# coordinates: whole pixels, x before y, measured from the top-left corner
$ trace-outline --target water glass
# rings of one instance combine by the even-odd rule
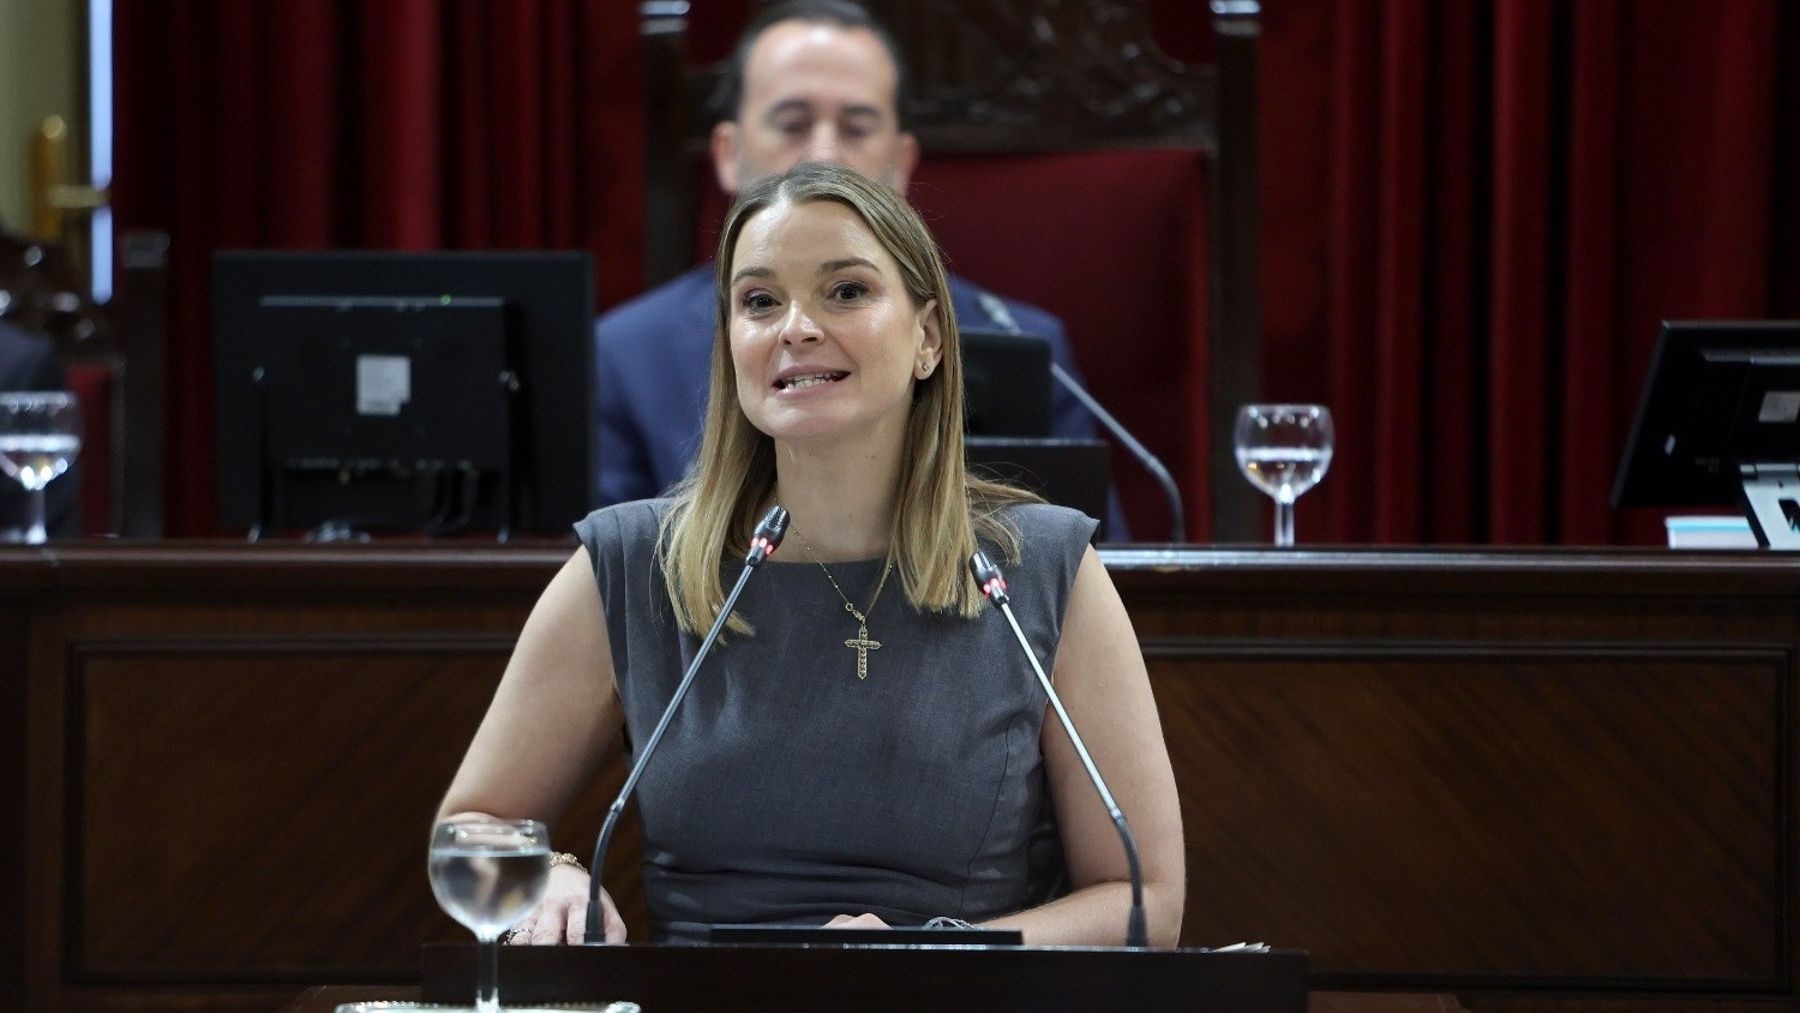
[[[442,822],[434,829],[429,852],[429,879],[440,908],[475,934],[478,944],[476,1008],[480,1013],[497,1013],[499,1006],[497,971],[498,938],[538,905],[545,893],[551,853],[549,827],[536,820],[473,820]]]
[[[68,392],[0,392],[0,470],[23,487],[29,498],[29,519],[25,539],[27,544],[44,544],[47,540],[44,489],[50,482],[67,472],[81,448],[81,421],[76,397]]]
[[[1248,480],[1275,500],[1274,545],[1288,548],[1294,544],[1294,501],[1322,479],[1330,465],[1335,445],[1331,412],[1323,406],[1306,404],[1252,404],[1239,408],[1234,439],[1237,464]]]

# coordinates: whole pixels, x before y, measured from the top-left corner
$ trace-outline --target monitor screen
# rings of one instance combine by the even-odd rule
[[[959,330],[962,348],[967,433],[973,436],[996,437],[1047,437],[1051,427],[1051,356],[1049,344],[1044,338],[1023,334],[971,328]]]
[[[1744,503],[1744,466],[1792,466],[1800,462],[1800,321],[1669,321],[1662,324],[1612,494],[1615,507],[1729,506]]]
[[[1108,530],[1111,444],[1096,439],[1009,438],[969,436],[965,444],[965,460],[970,471],[982,477],[1024,487],[1054,504],[1073,508],[1101,521],[1095,536],[1096,543],[1109,540],[1113,534]]]
[[[220,523],[225,529],[304,530],[333,525],[354,530],[447,532],[465,529],[563,533],[590,508],[593,279],[590,257],[581,252],[431,253],[223,252],[215,257],[214,296],[217,466]]]

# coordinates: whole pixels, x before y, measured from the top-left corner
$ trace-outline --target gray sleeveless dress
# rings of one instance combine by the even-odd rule
[[[1047,703],[1004,618],[990,608],[976,621],[919,612],[907,605],[896,575],[867,619],[872,640],[866,681],[856,676],[856,622],[819,569],[792,539],[749,583],[736,608],[757,633],[723,640],[703,666],[637,788],[644,829],[644,884],[654,938],[694,938],[709,924],[822,924],[835,915],[871,912],[893,925],[916,925],[940,915],[980,921],[1044,902],[1059,888],[1062,865],[1039,742]],[[648,738],[700,642],[677,628],[654,553],[657,525],[669,502],[653,499],[597,510],[575,526],[594,563],[631,744]],[[1011,514],[1022,535],[1022,559],[1005,567],[1015,613],[1046,670],[1050,672],[1073,579],[1097,523],[1075,510],[1025,504]],[[864,611],[882,571],[881,560],[830,564],[839,586]],[[720,568],[729,589],[742,563],[731,559]]]

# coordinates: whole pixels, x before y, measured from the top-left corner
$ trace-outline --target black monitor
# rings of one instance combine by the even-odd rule
[[[1099,439],[1049,439],[972,437],[966,439],[965,458],[968,469],[979,476],[1024,487],[1054,504],[1074,508],[1101,521],[1094,541],[1107,541],[1112,533],[1108,530],[1111,445]]]
[[[968,468],[978,474],[1028,488],[1053,503],[1078,509],[1102,521],[1095,540],[1106,541],[1111,464],[1110,445],[1101,440],[1052,438],[1052,356],[1049,341],[1037,335],[979,328],[962,329]]]
[[[1049,345],[1043,338],[1024,334],[971,328],[961,330],[965,399],[966,427],[969,435],[987,437],[1048,437],[1051,429],[1051,355]]]
[[[590,256],[579,252],[291,252],[233,251],[214,256],[215,391],[219,518],[225,529],[451,532],[469,530],[563,533],[590,509],[593,277]]]
[[[1662,324],[1612,494],[1614,507],[1744,506],[1761,544],[1800,548],[1800,346],[1800,321],[1669,321]]]

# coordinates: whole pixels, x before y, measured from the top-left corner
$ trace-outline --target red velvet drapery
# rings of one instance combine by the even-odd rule
[[[1800,107],[1800,12],[1777,0],[1494,0],[1265,0],[1260,82],[1265,393],[1331,404],[1340,439],[1331,475],[1297,510],[1302,541],[1577,543],[1661,540],[1655,517],[1616,514],[1605,499],[1660,318],[1795,316],[1800,300],[1800,205],[1782,186],[1800,163],[1788,122]],[[225,246],[583,246],[597,253],[603,305],[637,289],[641,229],[641,134],[635,3],[619,0],[305,2],[119,1],[117,207],[122,225],[163,227],[174,234],[176,302],[171,354],[171,526],[182,535],[213,530],[207,258]],[[1164,47],[1179,57],[1206,55],[1204,6],[1184,0],[1152,4]],[[695,36],[705,36],[709,5],[695,5]]]
[[[1794,201],[1783,189],[1797,169],[1790,133],[1800,62],[1800,13],[1775,0],[1691,4],[1666,0],[1446,0],[1346,0],[1270,3],[1262,52],[1263,299],[1268,395],[1330,403],[1338,420],[1338,455],[1327,481],[1298,505],[1302,541],[1565,543],[1660,542],[1659,515],[1614,512],[1606,502],[1658,322],[1664,318],[1792,316],[1800,290]]]
[[[601,305],[616,302],[641,288],[643,145],[637,4],[623,0],[383,0],[379,2],[188,0],[119,0],[116,13],[117,216],[124,227],[158,227],[172,233],[172,315],[169,352],[170,532],[182,536],[215,532],[210,307],[210,255],[227,248],[583,248],[595,253]]]

